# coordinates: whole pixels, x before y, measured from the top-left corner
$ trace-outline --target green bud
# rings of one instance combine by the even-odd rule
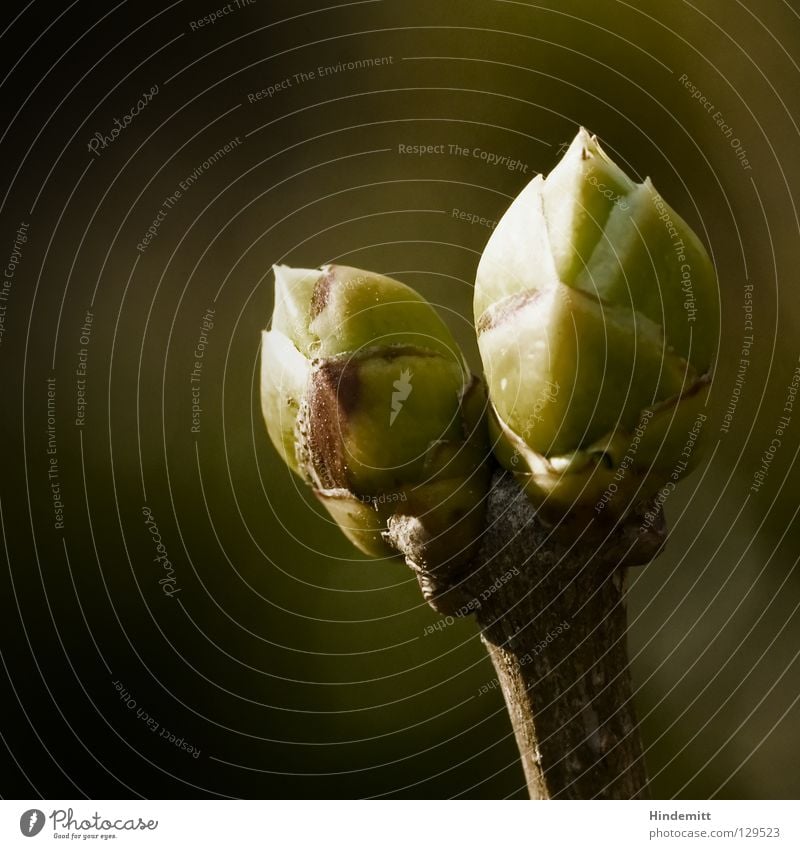
[[[701,242],[685,222],[659,196],[649,179],[637,184],[607,157],[595,139],[582,129],[560,162],[546,178],[537,175],[513,202],[491,236],[478,267],[474,303],[476,324],[492,409],[491,423],[498,458],[519,480],[533,500],[562,512],[571,507],[596,505],[618,512],[655,492],[664,482],[691,470],[698,460],[697,420],[701,423],[719,331],[718,289],[713,266]]]
[[[483,526],[483,500],[488,484],[483,385],[469,374],[452,335],[432,307],[412,289],[390,277],[332,264],[316,271],[275,266],[275,305],[271,329],[262,336],[261,383],[262,409],[270,438],[287,464],[313,486],[316,495],[351,540],[366,553],[377,556],[393,553],[393,535],[401,532],[414,540],[402,548],[413,551],[420,567],[465,560],[470,556]]]

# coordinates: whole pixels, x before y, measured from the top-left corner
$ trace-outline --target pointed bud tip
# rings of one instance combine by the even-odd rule
[[[290,266],[274,264],[272,268],[274,276],[276,293],[280,293],[281,297],[291,297],[300,288],[302,288],[304,283],[315,282],[323,272],[319,269],[312,269],[294,268]]]
[[[273,265],[275,283],[274,298],[274,309],[272,319],[272,329],[280,331],[290,338],[296,345],[301,346],[307,343],[307,317],[315,286],[322,273],[319,269],[293,268],[287,265]]]
[[[584,161],[590,159],[591,157],[603,154],[596,135],[590,133],[585,127],[581,126],[572,142],[564,155],[564,159],[574,157]]]
[[[602,174],[622,194],[629,194],[638,184],[635,179],[631,178],[605,151],[600,144],[597,135],[590,133],[585,127],[581,126],[572,142],[562,157],[551,170],[545,179],[546,183],[577,180],[581,180],[590,175],[603,179]],[[563,186],[558,191],[563,192]]]
[[[577,133],[562,155],[544,179],[549,182],[555,175],[566,173],[583,174],[587,169],[592,160],[599,159],[603,161],[609,160],[600,147],[596,136],[591,134],[586,128],[580,127]]]
[[[596,135],[589,132],[585,127],[581,126],[578,131],[575,141],[581,146],[583,150],[584,158],[592,153],[599,148],[598,140]]]

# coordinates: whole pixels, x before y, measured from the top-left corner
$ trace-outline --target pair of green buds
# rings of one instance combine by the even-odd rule
[[[262,335],[261,404],[269,435],[288,466],[307,481],[348,538],[373,557],[413,549],[421,569],[469,561],[484,529],[484,505],[495,461],[512,472],[537,509],[553,517],[576,512],[617,519],[695,466],[719,325],[718,285],[708,254],[692,230],[660,197],[649,180],[637,185],[606,156],[595,139],[582,130],[547,179],[539,175],[516,198],[495,229],[479,262],[473,308],[486,383],[472,376],[450,332],[431,305],[409,287],[386,276],[334,264],[315,271],[275,266],[275,304],[271,329]]]

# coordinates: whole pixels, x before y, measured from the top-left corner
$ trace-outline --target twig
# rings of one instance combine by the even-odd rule
[[[434,575],[417,565],[398,527],[393,539],[417,573],[425,598],[441,613],[455,615],[475,614],[502,689],[520,752],[530,796],[534,799],[647,798],[647,778],[633,701],[626,642],[625,573],[628,567],[650,562],[662,548],[666,534],[663,521],[642,524],[648,504],[615,525],[571,519],[555,527],[540,519],[510,473],[496,472],[489,497],[486,528],[478,555],[468,573],[450,574],[440,567]]]

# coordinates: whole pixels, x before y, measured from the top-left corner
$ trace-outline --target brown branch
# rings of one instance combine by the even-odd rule
[[[540,519],[510,473],[496,472],[490,492],[486,527],[478,556],[466,573],[452,574],[441,568],[434,574],[417,567],[398,526],[392,538],[417,573],[425,597],[440,613],[455,615],[475,614],[503,691],[519,749],[531,799],[647,798],[647,782],[642,747],[634,710],[626,644],[625,573],[628,567],[648,562],[658,554],[666,538],[663,520],[642,528],[645,505],[617,525],[573,519],[554,527]]]

